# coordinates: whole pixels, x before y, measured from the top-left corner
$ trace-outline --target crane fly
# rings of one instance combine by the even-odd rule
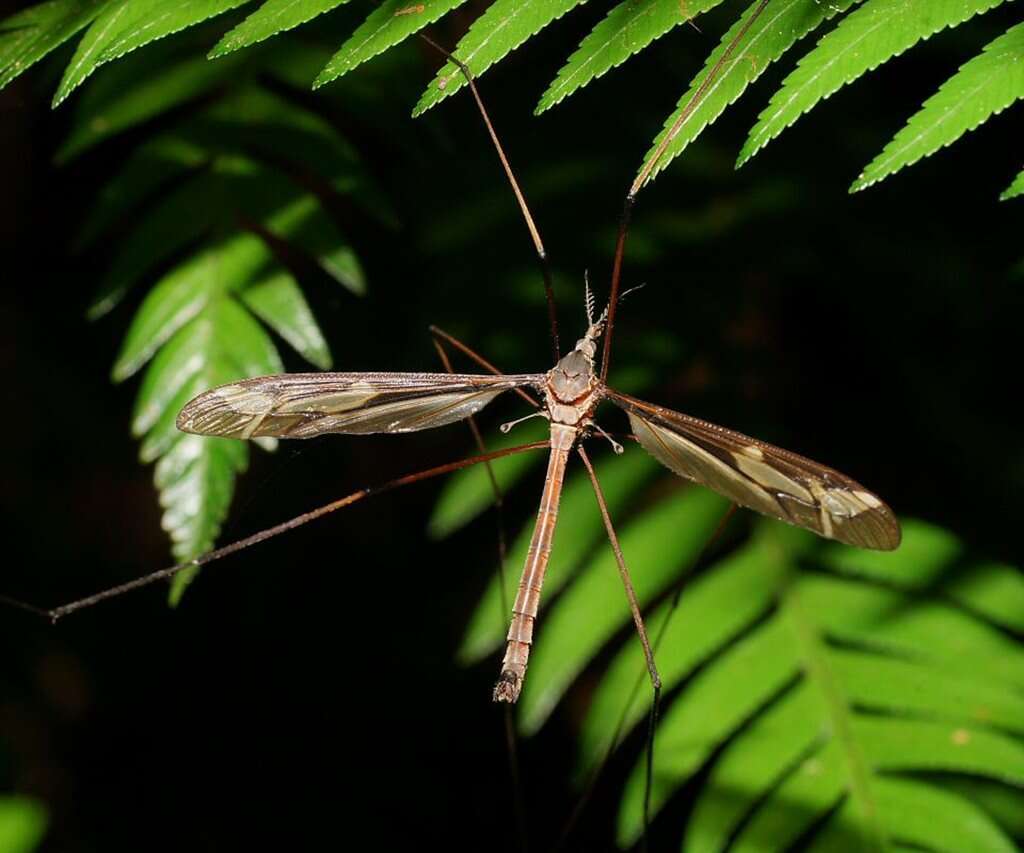
[[[625,411],[639,444],[672,472],[718,492],[736,504],[842,542],[865,548],[889,550],[900,544],[900,526],[890,509],[875,495],[845,475],[796,454],[702,420],[639,400],[610,388],[594,368],[598,342],[607,322],[608,309],[595,321],[588,298],[588,328],[575,347],[544,374],[489,375],[437,373],[333,373],[287,374],[247,379],[208,390],[189,402],[177,417],[177,427],[182,431],[226,438],[310,438],[326,434],[400,433],[438,427],[471,417],[506,390],[532,388],[544,401],[536,414],[550,421],[550,455],[539,510],[514,604],[501,673],[493,694],[495,701],[516,702],[525,677],[544,577],[552,547],[561,491],[570,452],[583,440],[601,429],[593,419],[598,405],[606,399]]]

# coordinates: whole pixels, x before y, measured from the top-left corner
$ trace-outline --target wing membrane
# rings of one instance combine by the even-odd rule
[[[397,433],[437,427],[469,417],[504,391],[516,387],[543,384],[543,375],[508,375],[498,376],[434,373],[299,373],[260,377],[220,386],[200,394],[186,405],[178,415],[176,427],[186,432],[243,439],[262,437],[309,438],[330,433]]]
[[[843,474],[791,452],[710,423],[609,390],[608,397],[626,411],[641,445],[671,471],[714,490],[740,505],[794,525],[809,529],[822,536],[865,548],[888,550],[898,547],[902,533],[893,512],[877,496]]]

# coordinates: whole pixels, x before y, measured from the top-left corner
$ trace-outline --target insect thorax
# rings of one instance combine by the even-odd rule
[[[576,425],[589,416],[599,400],[596,390],[600,384],[594,369],[595,343],[588,330],[588,336],[580,340],[574,350],[565,356],[548,372],[545,393],[548,410],[554,423]]]

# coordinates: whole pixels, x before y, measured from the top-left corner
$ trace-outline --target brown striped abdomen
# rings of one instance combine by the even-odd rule
[[[494,701],[514,703],[518,699],[526,671],[544,576],[550,556],[568,455],[578,434],[576,427],[559,424],[551,424],[551,449],[544,489],[537,518],[514,605],[501,674],[493,693]]]

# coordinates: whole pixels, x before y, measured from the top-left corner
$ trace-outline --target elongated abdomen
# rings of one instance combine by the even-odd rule
[[[537,518],[514,605],[501,674],[493,692],[493,701],[514,703],[518,699],[526,671],[544,576],[550,555],[557,518],[559,503],[568,456],[577,435],[577,428],[558,424],[551,424],[551,449],[545,483]]]

